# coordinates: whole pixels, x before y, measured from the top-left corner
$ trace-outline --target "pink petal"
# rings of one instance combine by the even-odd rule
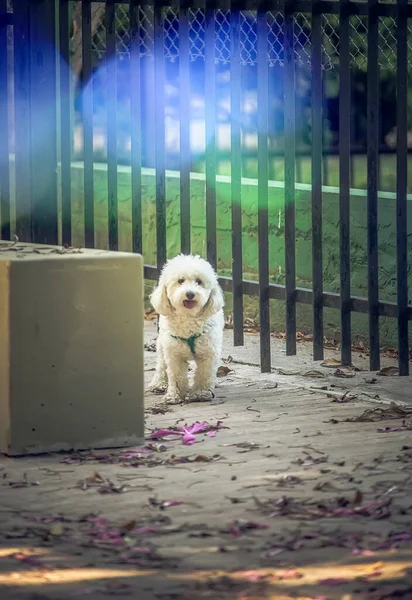
[[[376,555],[375,554],[375,552],[366,549],[364,550],[359,549],[355,548],[352,552],[353,555],[372,556]]]
[[[186,432],[183,436],[182,439],[182,443],[185,445],[190,445],[194,444],[196,440],[195,436],[191,433],[190,432]]]
[[[157,532],[157,528],[149,527],[142,527],[137,529],[133,532],[139,535],[140,534],[156,533]]]
[[[193,424],[191,428],[185,427],[183,428],[184,430],[193,434],[199,433],[207,430],[211,428],[210,427],[206,421],[202,421],[204,422],[197,422]]]
[[[290,571],[285,571],[281,573],[279,573],[278,578],[282,580],[283,579],[289,579],[300,578],[303,576],[296,570],[288,570]]]
[[[391,541],[403,541],[407,540],[407,541],[412,539],[412,533],[406,532],[402,532],[394,534],[391,537]]]
[[[120,536],[115,537],[117,538],[111,538],[110,540],[110,544],[113,545],[123,546],[124,544],[124,538]]]
[[[176,430],[164,429],[158,429],[160,430],[156,430],[149,435],[149,439],[159,439],[172,436],[175,435],[181,435],[181,431]],[[180,438],[175,438],[178,439]]]
[[[340,586],[346,584],[350,582],[350,580],[346,578],[328,578],[317,582],[319,585],[336,586]]]
[[[366,580],[370,578],[377,577],[383,576],[382,575],[382,571],[376,570],[372,572],[368,574],[367,574],[364,576]]]
[[[196,422],[191,426],[186,425],[178,429],[160,429],[156,430],[149,435],[147,439],[163,439],[176,440],[180,438],[171,436],[182,436],[182,442],[186,445],[192,445],[195,441],[194,436],[199,433],[205,432],[209,432],[210,437],[215,437],[216,433],[216,430],[222,428],[222,426],[218,424],[214,426],[205,421],[201,422]],[[133,450],[124,458],[132,458]],[[136,451],[137,455],[143,451]]]
[[[100,527],[108,525],[107,524],[107,519],[106,519],[102,517],[89,517],[87,520],[92,523],[96,525],[96,526],[100,526]]]
[[[173,506],[177,506],[183,504],[183,501],[177,500],[169,500],[171,501],[166,501],[162,503],[162,506],[167,507]]]
[[[257,582],[261,580],[267,576],[257,571],[247,571],[242,573],[245,579],[251,582]]]
[[[285,551],[287,549],[283,548],[277,548],[275,549],[270,550],[266,553],[267,555],[268,556],[273,557]]]

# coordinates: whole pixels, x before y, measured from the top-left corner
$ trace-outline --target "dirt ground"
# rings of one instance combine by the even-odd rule
[[[367,356],[354,352],[353,369],[339,367],[339,354],[327,349],[324,366],[311,361],[311,343],[299,343],[297,357],[285,357],[283,340],[274,338],[272,347],[273,373],[262,375],[257,367],[259,354],[258,335],[247,335],[244,348],[232,348],[231,332],[227,330],[219,385],[213,402],[166,408],[160,396],[146,395],[146,445],[141,448],[53,455],[16,459],[0,457],[0,599],[61,600],[83,596],[93,600],[125,596],[142,600],[261,599],[359,600],[412,599],[412,403],[410,378],[393,377],[395,361],[385,357],[383,375],[367,372]],[[146,376],[150,378],[156,359],[151,343],[155,336],[154,324],[147,324]],[[199,433],[191,429],[198,422]]]

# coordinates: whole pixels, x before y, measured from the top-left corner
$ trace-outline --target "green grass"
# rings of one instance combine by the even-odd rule
[[[396,192],[396,155],[381,155],[380,160],[380,175],[379,190],[387,192]],[[367,157],[364,155],[353,156],[353,179],[350,186],[357,189],[367,189]],[[311,184],[311,161],[309,157],[297,158],[296,165],[296,183]],[[327,185],[332,186],[339,187],[339,158],[335,156],[331,156],[326,159],[327,161],[328,176]],[[273,159],[269,166],[269,175],[271,180],[284,181],[284,167],[283,160],[279,159]],[[257,178],[258,172],[258,166],[256,158],[251,158],[244,161],[243,176],[253,178]],[[231,172],[230,161],[221,161],[218,165],[218,174],[223,175],[230,176]],[[412,155],[408,156],[408,193],[412,193]],[[203,166],[197,165],[200,171],[204,171]]]

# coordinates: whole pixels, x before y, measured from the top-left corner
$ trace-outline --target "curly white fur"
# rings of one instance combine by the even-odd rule
[[[155,375],[149,388],[152,391],[166,391],[165,400],[170,403],[180,403],[187,399],[205,399],[210,397],[216,382],[216,375],[221,357],[224,322],[223,308],[224,298],[215,272],[210,264],[199,256],[189,255],[180,255],[167,262],[161,273],[158,285],[151,296],[151,303],[159,316],[159,333],[157,341],[157,363]],[[193,385],[189,385],[188,372],[190,360],[196,363]]]

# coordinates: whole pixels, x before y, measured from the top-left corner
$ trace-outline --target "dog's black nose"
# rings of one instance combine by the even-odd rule
[[[194,293],[189,291],[190,292],[186,292],[186,296],[188,300],[193,300],[195,296],[195,294]]]

